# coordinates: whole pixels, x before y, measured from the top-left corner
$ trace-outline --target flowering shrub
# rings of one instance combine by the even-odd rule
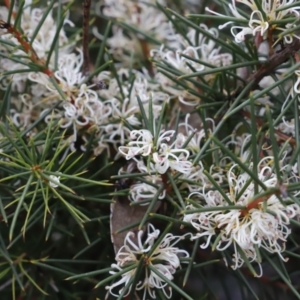
[[[298,277],[300,200],[299,117],[300,67],[299,2],[294,0],[179,1],[161,0],[113,0],[73,2],[59,1],[5,0],[0,8],[0,295],[6,299],[94,299],[300,299]]]

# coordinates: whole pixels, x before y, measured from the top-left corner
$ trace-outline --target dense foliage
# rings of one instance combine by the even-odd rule
[[[299,277],[300,171],[299,99],[300,87],[300,2],[293,0],[172,1],[164,0],[113,0],[73,2],[59,1],[5,0],[0,7],[0,274],[0,299],[274,299],[300,299]]]

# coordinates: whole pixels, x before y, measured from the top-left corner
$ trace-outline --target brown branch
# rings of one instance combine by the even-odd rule
[[[87,75],[89,72],[89,26],[90,12],[91,0],[84,0],[83,7],[83,59],[84,57],[83,66],[83,71],[82,69],[83,75]]]
[[[42,70],[41,71],[50,77],[53,76],[53,72],[45,66],[43,61],[39,58],[29,42],[25,39],[24,35],[19,31],[12,25],[9,23],[5,22],[2,20],[0,20],[0,27],[1,29],[5,29],[16,38],[22,47],[25,53],[27,53],[32,62],[35,63],[40,66]]]
[[[153,66],[149,59],[150,55],[149,56],[150,50],[148,44],[146,40],[141,39],[139,40],[142,50],[146,65],[147,70],[148,70],[150,75],[153,76],[154,76],[154,71]]]
[[[5,22],[1,20],[0,23],[0,27],[1,29],[5,29],[16,38],[23,48],[24,50],[29,56],[32,61],[35,62],[39,61],[39,59],[36,53],[32,47],[31,47],[30,43],[26,41],[22,34],[10,24]]]
[[[296,39],[291,43],[292,44],[286,46],[282,51],[275,53],[274,54],[270,56],[269,61],[267,62],[263,65],[253,74],[247,79],[247,83],[253,83],[252,87],[256,88],[261,80],[266,76],[270,74],[279,66],[288,60],[289,57],[295,55],[296,52],[300,50],[300,40]]]

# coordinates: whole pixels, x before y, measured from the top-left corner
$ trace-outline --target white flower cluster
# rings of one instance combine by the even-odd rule
[[[154,198],[158,191],[158,187],[163,184],[162,179],[160,174],[158,174],[153,164],[154,163],[150,163],[149,170],[141,159],[137,164],[137,168],[140,173],[146,173],[150,174],[143,177],[143,182],[136,183],[131,185],[129,192],[129,196],[132,201],[142,203],[141,201],[147,200],[146,205]],[[164,199],[166,195],[166,191],[164,188],[158,196],[160,200]]]
[[[281,27],[282,21],[292,15],[298,17],[299,15],[300,6],[294,6],[291,4],[298,3],[294,0],[268,0],[258,1],[262,4],[259,8],[253,0],[233,0],[229,5],[232,15],[240,21],[248,23],[248,26],[231,26],[231,32],[234,37],[236,42],[239,43],[245,40],[245,35],[251,35],[256,36],[257,34],[264,39],[268,39],[268,32],[278,30],[284,32],[278,35],[278,39],[275,43],[282,39],[288,44],[292,42],[294,38],[300,39],[300,38],[292,29],[297,25],[290,23],[286,23],[284,28]],[[239,3],[245,5],[243,8],[247,7],[252,12],[247,16],[239,12],[239,10],[235,5]],[[218,27],[221,29],[234,22],[230,21]],[[206,11],[216,15],[221,15],[213,11],[206,7]],[[287,30],[290,32],[284,33]]]
[[[29,127],[37,118],[41,117],[51,110],[55,103],[60,102],[53,114],[44,118],[48,123],[58,119],[61,129],[67,129],[70,137],[68,141],[70,150],[75,151],[75,144],[79,135],[85,144],[89,139],[90,135],[94,135],[96,143],[93,143],[94,154],[98,155],[105,151],[110,155],[111,145],[116,149],[118,145],[123,145],[130,135],[130,128],[140,126],[140,111],[138,103],[138,98],[148,112],[149,100],[151,98],[154,118],[157,119],[160,114],[163,104],[168,102],[170,97],[167,93],[160,91],[158,83],[151,84],[149,75],[145,68],[141,71],[119,68],[116,75],[108,71],[101,72],[93,80],[93,84],[87,83],[87,76],[82,73],[83,59],[82,49],[74,49],[74,43],[68,40],[63,29],[59,30],[57,62],[54,53],[49,59],[48,54],[51,48],[57,29],[55,22],[50,12],[40,27],[39,34],[35,36],[30,49],[19,49],[20,47],[7,46],[13,43],[19,46],[19,42],[14,36],[4,30],[0,38],[8,43],[1,44],[1,49],[6,53],[12,52],[13,56],[17,57],[21,56],[24,62],[32,59],[31,55],[34,50],[35,63],[39,64],[42,69],[49,60],[46,71],[36,72],[23,72],[12,76],[12,89],[22,93],[27,79],[31,84],[31,93],[21,95],[21,103],[19,98],[11,98],[12,107],[10,111],[11,117],[15,125],[24,129]],[[29,42],[44,13],[41,9],[32,8],[32,0],[26,0],[22,23],[22,28]],[[1,58],[1,73],[16,69],[20,69],[24,67],[8,58]],[[138,10],[136,14],[146,13],[155,14],[146,10],[148,5],[141,3],[142,10]],[[9,83],[6,77],[2,77],[2,85],[5,89]],[[3,6],[2,16],[5,20],[9,10]],[[106,3],[105,13],[109,14],[111,3]],[[124,6],[136,7],[134,3],[124,1]],[[64,23],[72,25],[70,21],[66,17]],[[99,88],[99,85],[106,85],[104,89]],[[164,24],[169,25],[164,16]],[[157,29],[158,24],[150,25]],[[85,151],[84,143],[80,150]],[[137,14],[134,23],[139,19]],[[132,82],[132,76],[136,78]],[[152,8],[155,12],[159,10]]]
[[[218,191],[205,189],[201,192],[195,192],[190,194],[189,198],[193,199],[197,202],[197,206],[189,203],[185,209],[189,212],[184,215],[184,221],[189,222],[199,232],[194,235],[192,239],[197,239],[203,237],[207,238],[205,243],[199,247],[206,248],[210,245],[213,237],[218,239],[216,246],[217,251],[223,251],[232,245],[234,250],[233,259],[233,269],[243,266],[245,256],[250,262],[255,261],[260,263],[260,259],[257,255],[257,249],[262,248],[271,253],[277,253],[283,260],[282,253],[285,249],[285,244],[291,231],[288,226],[291,218],[300,217],[300,208],[298,204],[294,204],[289,203],[288,199],[283,200],[280,196],[281,192],[278,187],[279,183],[275,173],[270,165],[274,157],[266,157],[262,159],[257,167],[258,173],[258,178],[264,187],[259,186],[257,192],[255,189],[255,184],[248,173],[242,173],[236,175],[237,166],[233,165],[227,173],[229,190],[226,194],[226,198]]]
[[[83,50],[75,47],[77,36],[72,40],[67,37],[64,26],[60,29],[52,15],[55,11],[36,8],[32,0],[25,0],[23,12],[18,22],[24,37],[22,44],[15,34],[1,26],[0,60],[1,88],[5,91],[11,83],[12,90],[9,111],[13,124],[22,129],[28,129],[39,118],[46,120],[44,126],[55,123],[68,139],[69,146],[61,160],[81,142],[80,149],[85,152],[88,144],[95,156],[107,151],[107,158],[133,160],[141,176],[128,187],[128,199],[145,206],[152,200],[173,199],[166,204],[178,201],[185,212],[183,221],[191,224],[198,231],[191,239],[205,239],[200,248],[206,248],[215,242],[215,249],[233,251],[233,269],[241,267],[247,261],[260,263],[259,248],[277,254],[282,258],[290,231],[290,219],[300,217],[300,207],[285,192],[286,184],[300,182],[299,169],[294,154],[298,120],[284,116],[291,101],[297,100],[300,92],[300,70],[294,71],[297,78],[294,85],[290,79],[273,89],[261,92],[285,77],[287,68],[283,65],[275,67],[258,84],[257,90],[245,89],[239,103],[235,103],[234,113],[230,106],[247,84],[247,75],[264,68],[275,45],[282,40],[286,45],[299,38],[296,31],[300,10],[296,0],[231,0],[228,5],[233,17],[218,29],[234,24],[230,30],[237,44],[243,42],[247,34],[255,37],[253,45],[237,45],[223,39],[216,28],[190,21],[184,22],[169,8],[158,8],[171,3],[163,0],[155,1],[104,0],[95,5],[96,14],[115,21],[105,41],[108,50],[100,59],[108,62],[103,67],[90,62],[91,73],[96,74],[93,78],[83,72],[84,58]],[[168,299],[173,292],[161,275],[171,281],[180,264],[180,257],[190,257],[187,252],[174,246],[182,239],[168,232],[158,244],[160,232],[148,223],[148,233],[143,243],[143,231],[127,234],[123,246],[117,254],[112,275],[120,274],[121,279],[106,288],[110,294],[117,296],[125,290],[125,297],[134,289],[144,291],[144,297],[156,298],[155,290],[162,290]],[[274,170],[274,151],[269,140],[270,133],[257,132],[262,148],[254,150],[249,129],[255,121],[258,128],[264,126],[242,104],[250,99],[255,97],[255,113],[260,110],[259,118],[269,107],[276,123],[273,129],[280,149],[279,164],[282,180]],[[223,123],[240,112],[244,122],[237,125],[225,136],[219,126],[215,127],[215,121]],[[49,185],[53,190],[60,186],[60,176],[49,175]],[[141,264],[145,273],[133,288],[132,282]],[[9,10],[1,6],[0,19],[7,20]],[[237,166],[237,159],[250,168],[248,173]],[[102,43],[104,36],[93,27],[93,34]],[[281,109],[282,117],[275,119],[272,109]],[[223,147],[214,145],[214,137],[222,138]],[[257,166],[253,166],[254,156],[263,157]],[[234,163],[231,155],[223,154],[229,149],[236,158]],[[187,6],[198,1],[189,0],[183,11],[188,12]],[[74,25],[66,16],[63,25]],[[10,21],[14,29],[15,18],[13,13]],[[258,62],[249,62],[249,57],[258,58]],[[52,47],[57,36],[57,46],[54,52]],[[39,129],[34,126],[30,134],[35,134]],[[207,8],[208,13],[223,16]],[[273,95],[281,100],[276,104]],[[178,189],[173,193],[174,183]],[[297,63],[300,57],[293,57]],[[193,115],[199,118],[193,121]],[[289,195],[299,196],[295,192]],[[119,288],[119,294],[114,291]]]
[[[22,13],[21,24],[24,34],[29,42],[32,42],[32,47],[35,51],[34,55],[36,55],[40,62],[45,62],[48,58],[48,54],[51,48],[58,29],[57,25],[52,16],[52,11],[50,10],[37,33],[35,32],[41,21],[44,16],[44,12],[41,8],[32,8],[32,0],[25,0],[24,7]],[[8,57],[6,58],[1,58],[0,71],[3,72],[15,70],[22,70],[27,68],[26,65],[28,53],[25,53],[16,37],[2,29],[1,32],[1,39],[7,43],[0,43],[0,48],[1,52],[6,53]],[[25,87],[26,81],[28,77],[28,73],[24,72],[20,72],[11,76],[10,80],[2,80],[1,85],[1,89],[6,89],[11,79],[12,82],[12,89],[22,93]],[[58,40],[58,55],[60,56],[69,53],[74,47],[74,43],[69,41],[64,31],[65,30],[60,30]],[[8,8],[1,6],[0,19],[3,20],[7,20],[8,12]],[[55,58],[54,51],[49,60],[49,68],[52,69],[55,64]],[[64,24],[67,25],[73,26],[72,22],[65,18]],[[12,55],[22,62],[17,62],[10,59],[11,55]],[[14,23],[14,14],[10,22]]]
[[[64,102],[63,107],[64,110],[58,110],[54,117],[60,120],[61,128],[72,128],[72,132],[73,138],[70,145],[72,150],[74,149],[73,143],[77,140],[79,130],[84,129],[83,139],[87,141],[89,133],[95,132],[95,136],[98,144],[94,148],[95,155],[101,154],[104,150],[108,150],[108,155],[110,144],[117,149],[118,144],[124,145],[125,141],[129,138],[131,130],[129,128],[140,126],[141,123],[139,119],[140,112],[137,98],[139,98],[146,111],[148,110],[149,100],[151,97],[153,105],[153,114],[155,119],[158,118],[162,108],[162,104],[169,102],[169,96],[165,93],[158,91],[151,91],[147,79],[147,75],[137,71],[130,71],[126,69],[119,69],[117,75],[120,78],[114,78],[110,72],[106,71],[100,73],[95,80],[96,83],[88,86],[84,83],[85,79],[80,72],[80,68],[82,65],[82,55],[79,49],[80,55],[76,56],[73,54],[68,55],[65,59],[75,59],[67,64],[62,63],[55,75],[58,79],[63,91],[67,97]],[[97,82],[108,82],[108,89],[97,90]],[[130,73],[134,73],[136,79],[132,88],[128,82]],[[49,81],[46,85],[48,89],[52,89],[53,85]],[[120,87],[117,82],[122,82],[122,77],[125,82]],[[53,94],[59,97],[58,93],[53,90]],[[38,78],[37,81],[41,81],[42,76]]]
[[[200,150],[200,146],[206,136],[203,129],[197,131],[189,123],[190,114],[187,114],[185,122],[179,124],[180,133],[177,133],[173,130],[161,130],[156,141],[152,133],[148,129],[135,130],[131,131],[130,136],[132,140],[125,146],[119,146],[119,152],[128,160],[134,159],[137,164],[137,168],[140,173],[144,174],[148,173],[148,175],[143,175],[143,182],[137,182],[130,186],[129,196],[132,201],[147,205],[156,195],[160,187],[164,186],[157,198],[161,200],[165,198],[167,191],[167,187],[162,175],[169,171],[174,174],[180,174],[177,180],[178,186],[181,191],[187,189],[191,192],[202,190],[203,186],[211,186],[211,182],[204,173],[204,167],[201,161],[194,166],[189,156],[197,154]],[[223,183],[223,178],[219,172],[214,172],[215,165],[211,165],[209,172],[216,182]],[[205,121],[214,127],[214,122],[210,118]]]
[[[175,33],[175,30],[173,26],[168,20],[165,14],[157,8],[155,1],[151,0],[147,1],[136,1],[136,2],[124,0],[120,1],[104,0],[104,9],[100,10],[100,2],[96,10],[97,15],[101,16],[101,15],[118,20],[121,23],[125,23],[127,27],[135,28],[139,33],[135,35],[121,26],[115,25],[113,27],[113,36],[108,38],[107,42],[110,48],[110,53],[112,53],[113,57],[118,60],[120,65],[127,67],[131,65],[133,61],[140,61],[140,59],[146,59],[151,50],[157,47],[154,43],[150,43],[144,38],[147,36],[151,36],[154,41],[157,41],[162,44],[166,44],[172,48],[178,48],[183,38]],[[104,39],[102,35],[98,33],[98,29],[94,27],[93,31],[94,35],[101,40]],[[165,0],[156,1],[161,5],[166,5]]]
[[[147,236],[144,242],[142,241],[143,231],[139,231],[136,236],[133,232],[129,232],[126,236],[123,247],[121,247],[116,256],[117,265],[116,263],[111,266],[117,270],[109,273],[113,275],[117,274],[128,266],[130,270],[121,274],[122,278],[118,281],[109,286],[106,287],[111,295],[118,296],[113,290],[118,286],[125,285],[119,291],[120,295],[126,286],[127,291],[124,296],[125,297],[129,294],[132,288],[132,279],[136,274],[138,265],[142,260],[142,267],[144,271],[145,278],[137,283],[135,290],[144,290],[143,299],[147,299],[147,291],[152,299],[156,299],[156,289],[162,290],[164,294],[167,298],[171,298],[172,294],[172,288],[156,273],[158,273],[165,277],[169,280],[173,280],[173,275],[180,266],[180,258],[189,258],[189,253],[174,246],[183,238],[175,236],[170,233],[166,234],[159,244],[155,244],[156,240],[159,238],[160,232],[159,230],[154,228],[153,224],[148,224],[147,232]],[[156,247],[153,249],[154,244]],[[154,268],[156,272],[153,271]]]
[[[151,55],[156,63],[159,64],[163,63],[167,66],[171,66],[178,71],[177,76],[190,74],[201,71],[208,70],[212,67],[228,66],[232,64],[232,55],[228,53],[221,53],[221,47],[217,47],[215,41],[214,41],[201,33],[198,35],[195,29],[190,29],[187,35],[187,37],[191,44],[190,44],[185,40],[181,41],[179,46],[174,50],[165,50],[164,46],[158,50],[154,49],[151,51]],[[181,88],[172,81],[169,76],[173,76],[172,71],[168,77],[162,73],[158,69],[158,73],[156,75],[157,81],[161,83],[162,89],[174,97],[178,97],[178,100],[185,105],[192,106],[199,104],[200,100],[197,96],[186,91],[186,89]],[[205,24],[200,24],[199,28],[213,36],[216,40],[218,37],[218,30],[214,28],[208,28]],[[214,74],[211,74],[203,76],[206,82],[214,81]],[[196,86],[190,82],[188,84],[191,89],[197,90]]]
[[[164,131],[160,133],[156,143],[154,144],[154,138],[152,134],[149,130],[144,129],[142,130],[135,130],[131,132],[130,136],[133,141],[129,142],[127,146],[119,146],[119,152],[125,156],[127,160],[131,159],[138,155],[146,156],[150,156],[155,165],[154,166],[155,170],[160,174],[164,174],[169,168],[185,174],[191,172],[192,163],[188,161],[189,155],[189,151],[185,149],[181,149],[176,147],[176,140],[170,144],[171,139],[174,137],[175,131],[173,130]]]

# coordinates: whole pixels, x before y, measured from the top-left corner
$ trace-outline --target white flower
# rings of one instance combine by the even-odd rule
[[[276,28],[281,31],[283,32],[277,36],[279,36],[277,40],[274,43],[274,45],[283,38],[285,43],[287,44],[291,44],[293,42],[294,38],[300,39],[300,38],[299,34],[295,34],[295,32],[290,30],[297,26],[294,24],[287,24],[286,23],[285,28]],[[288,31],[290,32],[287,32]]]
[[[175,68],[185,74],[189,74],[193,72],[191,66],[197,71],[201,71],[204,70],[204,66],[197,63],[183,56],[181,56],[181,53],[196,59],[199,60],[199,57],[197,52],[197,48],[189,46],[184,51],[178,50],[175,51],[177,52],[169,51],[164,54],[164,59],[167,63]]]
[[[237,43],[240,43],[244,41],[245,39],[245,35],[252,34],[253,34],[253,30],[252,28],[237,26],[232,26],[231,28],[231,32],[235,39],[236,44]],[[236,30],[238,30],[237,34],[236,31]]]
[[[183,221],[191,223],[191,225],[199,231],[196,235],[191,238],[194,239],[199,238],[203,236],[207,236],[208,237],[206,242],[199,247],[203,248],[207,248],[211,240],[212,236],[216,235],[215,230],[217,229],[217,225],[214,219],[216,215],[220,214],[220,211],[207,211],[209,212],[198,213],[198,212],[186,214],[184,216]],[[189,198],[196,196],[201,199],[206,199],[203,206],[200,201],[199,206],[202,207],[213,207],[222,206],[226,205],[226,203],[219,193],[214,191],[210,191],[206,194],[198,192],[194,192],[189,195]],[[192,205],[187,205],[186,210],[192,210],[197,209]],[[204,187],[203,190],[204,192]]]
[[[69,52],[74,46],[74,42],[69,41],[65,33],[63,28],[59,28],[52,16],[52,10],[48,11],[46,15],[44,10],[37,8],[33,8],[33,0],[26,0],[21,16],[20,21],[21,31],[26,39],[32,46],[36,55],[35,60],[39,59],[39,63],[48,59],[49,52],[57,35],[57,53],[59,57]],[[33,55],[31,50],[22,48],[19,42],[14,35],[7,33],[5,28],[1,32],[1,39],[7,41],[9,44],[1,43],[1,51],[12,57],[18,57],[23,63],[18,63],[9,59],[1,59],[1,64],[0,69],[1,73],[7,71],[24,69],[28,63],[28,56],[31,60]],[[2,80],[2,84],[5,83],[5,85],[12,81],[12,88],[20,93],[24,91],[26,81],[29,73],[23,72],[12,75],[9,82]],[[8,11],[6,7],[1,6],[0,20],[7,20],[7,13]],[[51,55],[49,62],[49,71],[53,68],[54,63],[55,51]],[[17,14],[16,5],[11,14],[11,24],[15,23],[15,17]],[[73,25],[66,16],[64,24]],[[32,39],[34,32],[36,34],[33,41]],[[36,28],[39,26],[38,32],[36,33]],[[46,18],[41,22],[44,17]]]
[[[128,284],[132,278],[133,277],[135,276],[136,272],[136,268],[132,268],[132,269],[122,274],[122,278],[118,281],[109,286],[106,287],[108,290],[113,296],[118,297],[119,295],[114,293],[113,290],[116,287],[124,284],[124,287],[120,289],[119,292],[120,295],[125,287],[129,285]],[[118,272],[123,270],[122,269],[119,264],[112,264],[111,267],[115,269],[117,271],[113,270],[109,272],[112,275],[120,273]],[[131,291],[131,285],[130,285],[127,292],[124,296],[125,298]]]
[[[138,139],[135,141],[128,142],[128,146],[119,146],[119,152],[124,155],[126,159],[131,159],[138,155],[150,156],[155,165],[155,169],[158,173],[163,174],[170,168],[178,171],[185,174],[190,173],[192,165],[192,163],[187,160],[189,156],[189,151],[185,149],[180,149],[175,146],[179,143],[175,140],[170,146],[169,143],[176,132],[174,130],[162,131],[159,135],[156,145],[153,144],[153,137],[150,131],[144,129],[140,130],[136,130],[132,131],[130,135],[132,139]]]
[[[129,136],[131,131],[127,126],[136,126],[141,124],[135,115],[138,111],[138,106],[129,106],[129,98],[127,98],[122,102],[114,98],[107,101],[106,100],[105,105],[111,108],[111,115],[108,121],[108,124],[104,124],[99,127],[104,128],[106,139],[114,145],[118,143],[122,145],[125,143],[125,139]]]
[[[118,19],[118,23],[124,23],[128,26],[136,28],[140,32],[146,33],[145,35],[150,36],[171,48],[178,49],[185,39],[180,35],[175,33],[174,27],[171,22],[169,22],[166,16],[161,10],[157,8],[154,1],[146,1],[148,2],[139,1],[135,3],[128,1],[121,0],[117,2],[109,0],[105,0],[103,4],[99,2],[96,6],[96,13],[100,16],[104,14],[107,17]],[[133,34],[127,30],[126,35],[120,25],[112,27],[113,36],[107,39],[107,43],[110,47],[110,51],[113,55],[115,59],[119,61],[121,65],[131,66],[135,62],[139,62],[138,58],[144,58],[147,53],[156,46],[146,41],[144,35],[139,33]],[[101,40],[103,40],[103,36],[98,32],[96,28],[93,28],[94,35]],[[165,1],[157,1],[164,5],[165,5]]]
[[[152,150],[153,144],[153,137],[150,131],[145,129],[141,129],[143,130],[134,130],[130,132],[130,139],[135,140],[128,143],[128,146],[120,146],[119,148],[119,152],[128,160],[138,155],[149,156]]]
[[[170,233],[166,234],[157,247],[153,250],[152,248],[157,238],[159,237],[160,231],[155,229],[153,225],[148,224],[148,229],[146,241],[142,242],[143,231],[138,232],[137,236],[132,232],[128,233],[125,238],[124,245],[119,251],[116,256],[117,265],[116,263],[111,266],[118,270],[109,272],[114,275],[128,266],[134,264],[132,269],[127,272],[122,274],[122,279],[105,288],[114,296],[119,296],[112,291],[116,287],[124,284],[128,285],[129,281],[136,275],[136,268],[140,260],[143,260],[143,268],[145,272],[143,280],[137,281],[136,290],[144,290],[143,295],[143,299],[146,299],[147,293],[153,298],[156,298],[154,290],[161,289],[167,298],[171,298],[172,294],[172,290],[162,278],[150,269],[154,267],[157,271],[170,280],[172,280],[176,269],[180,267],[180,261],[179,257],[189,257],[189,254],[185,251],[173,246],[180,241],[181,237],[174,236]],[[129,294],[132,288],[130,285],[125,296]],[[124,288],[123,286],[119,291],[120,294]],[[149,251],[151,251],[151,255],[148,256]]]
[[[212,238],[219,233],[220,239],[216,246],[216,250],[223,251],[232,245],[234,246],[233,267],[235,269],[241,266],[244,261],[240,253],[237,249],[244,252],[245,256],[251,261],[257,261],[256,247],[265,249],[271,253],[277,253],[283,260],[282,253],[285,249],[285,243],[291,231],[288,226],[291,218],[299,216],[300,208],[297,204],[287,204],[281,202],[276,193],[271,192],[265,196],[256,195],[254,185],[250,176],[246,173],[241,173],[236,176],[234,171],[237,166],[233,165],[227,173],[229,190],[226,194],[232,205],[246,207],[243,209],[225,209],[229,204],[218,191],[213,191],[192,193],[189,197],[198,196],[199,207],[207,208],[211,207],[212,211],[198,212],[185,214],[184,221],[189,222],[198,232],[192,239],[200,238],[206,236],[206,243],[201,245],[202,249],[208,247]],[[277,187],[278,181],[276,176],[273,172],[271,165],[274,157],[265,157],[258,164],[257,169],[252,167],[257,173],[259,179],[264,185],[268,189]],[[188,205],[185,210],[197,210],[193,205]],[[264,190],[259,186],[258,193],[261,194]],[[220,210],[216,209],[220,206]]]
[[[148,200],[144,205],[148,205],[151,200],[157,193],[159,187],[163,184],[162,179],[160,174],[156,174],[155,166],[151,162],[147,167],[141,159],[137,164],[138,170],[142,173],[149,173],[149,175],[143,177],[143,182],[137,183],[130,186],[129,196],[132,201],[137,202]],[[159,195],[157,199],[164,199],[166,195],[166,191],[164,188]]]
[[[161,174],[165,174],[169,167],[174,170],[187,174],[190,173],[192,167],[192,163],[191,162],[187,160],[189,156],[189,154],[188,150],[184,149],[179,149],[173,148],[174,142],[170,147],[167,143],[162,143],[159,148],[158,152],[153,153],[153,162],[154,160],[156,170]]]
[[[157,188],[149,184],[145,183],[138,183],[130,186],[130,197],[133,201],[137,202],[145,200],[147,200],[147,198],[150,202],[156,194],[157,192]],[[158,197],[158,199],[164,199],[166,194],[166,192],[164,189]],[[148,205],[148,203],[145,204]]]
[[[180,186],[180,190],[186,189],[187,187],[190,193],[196,192],[200,192],[205,186],[205,188],[209,188],[213,187],[213,186],[207,177],[204,173],[204,168],[202,163],[200,160],[199,164],[192,167],[190,173],[181,175],[180,179],[182,181],[182,185]],[[214,169],[214,165],[211,165],[209,172],[208,172],[217,183],[220,184],[224,181],[223,175],[220,171],[219,169],[217,173]]]
[[[17,99],[15,106],[16,108],[11,109],[10,112],[12,116],[12,120],[13,122],[17,127],[26,128],[30,125],[33,118],[35,107],[36,106],[32,103],[32,99],[29,94],[28,96],[27,94],[20,95],[20,99]],[[14,102],[16,101],[11,101]]]
[[[281,1],[275,0],[265,0],[261,1],[261,12],[256,5],[255,1],[251,0],[232,0],[232,4],[228,5],[230,9],[233,16],[237,18],[237,22],[240,20],[248,22],[248,26],[232,26],[231,31],[234,36],[237,43],[243,42],[245,35],[250,34],[254,36],[258,34],[266,40],[268,36],[269,29],[272,28],[272,32],[276,30],[284,31],[285,29],[281,28],[278,21],[282,21],[289,15],[292,13],[297,17],[299,16],[299,12],[300,8],[299,6],[290,7],[294,0],[285,0]],[[236,3],[240,3],[245,5],[252,10],[250,15],[249,20],[247,19],[238,12],[236,5]],[[293,33],[289,33],[289,37],[284,39],[290,44],[293,37],[299,38],[299,37]],[[228,25],[233,23],[233,21],[229,21],[219,27],[220,30]],[[213,11],[208,8],[205,9],[215,15],[223,16],[222,15]],[[284,34],[280,35],[275,43],[275,44],[284,37]],[[292,29],[293,25],[289,23],[285,26]],[[236,33],[236,29],[241,30],[240,32]]]
[[[177,50],[164,50],[164,45],[161,46],[159,50],[152,50],[150,53],[153,58],[161,65],[163,62],[170,70],[170,66],[177,71],[177,75],[181,75],[191,74],[195,71],[199,72],[200,71],[209,69],[208,64],[215,66],[224,66],[231,65],[232,61],[232,55],[228,53],[220,53],[222,47],[216,47],[216,44],[214,40],[208,38],[201,34],[197,35],[195,30],[190,30],[187,35],[191,40],[192,46],[183,42],[179,49],[175,48]],[[194,84],[189,81],[185,83],[191,88],[186,88],[184,89],[176,84],[168,77],[173,77],[176,73],[169,71],[170,76],[159,73],[156,74],[156,79],[165,91],[172,95],[173,98],[178,98],[179,101],[185,105],[194,106],[199,104],[199,98],[188,90],[196,90],[198,89]],[[216,38],[218,38],[218,33],[217,29],[213,28],[208,29],[206,25],[200,23],[199,27],[203,30],[207,31]],[[208,74],[203,76],[206,81],[213,80],[217,74]],[[166,68],[159,67],[159,71],[161,69],[166,73]]]
[[[246,20],[238,11],[235,4],[237,2],[234,0],[232,0],[232,4],[229,3],[228,5],[234,17],[241,20]],[[222,16],[224,16],[223,15],[216,12],[212,10],[207,7],[206,6],[205,10],[215,15]],[[219,26],[219,29],[223,29],[224,28],[228,25],[233,23],[233,21],[229,21],[224,24]],[[253,9],[253,6],[250,6],[251,9]],[[247,3],[243,3],[246,4],[247,6]],[[240,0],[236,0],[238,1]]]
[[[59,186],[60,182],[60,178],[61,176],[50,175],[49,177],[50,179],[49,183],[50,187],[55,188],[57,188]]]
[[[252,33],[254,37],[258,31],[262,37],[266,38],[267,31],[269,27],[269,23],[265,21],[261,12],[257,10],[254,10],[251,14],[249,22],[249,26],[252,30]]]
[[[157,151],[153,153],[153,160],[155,164],[155,169],[161,174],[163,174],[170,168],[186,174],[191,172],[192,163],[187,160],[189,156],[189,151],[185,149],[180,149],[176,147],[178,143],[177,143],[176,139],[170,146],[169,143],[176,132],[173,130],[167,130],[169,131],[162,132],[159,137],[156,145]]]
[[[58,62],[59,66],[57,71],[55,71],[55,76],[58,81],[61,88],[61,89],[69,94],[70,92],[71,94],[74,89],[76,90],[83,80],[84,78],[80,70],[81,70],[83,62],[83,54],[82,50],[78,49],[76,50],[80,53],[77,56],[73,53],[66,55],[61,57]]]
[[[159,82],[163,90],[170,94],[172,99],[173,98],[178,98],[178,100],[182,103],[186,105],[193,106],[195,106],[199,104],[199,97],[191,93],[185,89],[183,89],[177,85],[169,78],[161,73],[160,74],[159,72],[155,74],[155,78],[157,82]]]

